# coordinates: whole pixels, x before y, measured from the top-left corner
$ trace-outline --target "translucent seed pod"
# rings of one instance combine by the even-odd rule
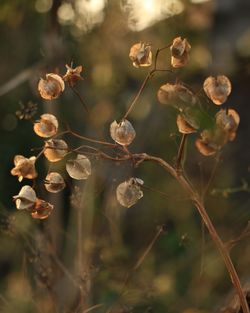
[[[137,43],[132,46],[129,53],[129,57],[133,62],[133,66],[137,68],[142,67],[146,67],[151,66],[152,62],[152,58],[151,45],[146,43],[140,42],[141,43]]]
[[[45,219],[50,215],[54,208],[55,207],[51,204],[43,200],[39,199],[37,199],[34,207],[31,213],[32,218],[37,219]]]
[[[18,180],[21,182],[23,178],[31,179],[35,179],[37,177],[37,173],[35,168],[35,164],[36,158],[37,157],[33,156],[29,158],[25,158],[24,156],[20,155],[16,155],[14,159],[14,163],[15,167],[11,170],[11,174],[14,176],[18,176]]]
[[[229,141],[233,141],[235,139],[238,126],[240,122],[240,117],[238,113],[233,109],[230,109],[227,111],[223,109],[217,113],[215,117],[216,121],[216,125],[220,127],[228,133],[228,139]]]
[[[14,196],[13,198],[15,202],[17,210],[32,210],[34,207],[37,199],[35,191],[28,185],[26,185],[22,187],[18,195]]]
[[[65,88],[65,85],[63,80],[59,75],[52,73],[48,73],[50,74],[46,74],[46,79],[40,79],[38,85],[38,90],[42,98],[46,100],[50,100],[58,98]]]
[[[211,156],[215,154],[219,150],[217,149],[209,144],[209,143],[204,141],[201,139],[197,139],[195,142],[196,148],[197,148],[199,152],[205,156]]]
[[[43,114],[38,121],[34,123],[34,127],[33,128],[35,133],[39,136],[45,138],[51,137],[55,135],[57,135],[56,134],[58,130],[58,121],[56,117],[54,115],[50,114]]]
[[[119,203],[123,206],[128,208],[135,204],[139,199],[143,197],[143,193],[140,187],[143,183],[144,182],[140,179],[136,178],[130,178],[129,180],[119,184],[116,190],[116,196]]]
[[[187,134],[193,133],[197,132],[197,128],[193,127],[190,122],[185,119],[185,118],[182,114],[178,114],[177,119],[177,126],[180,133]]]
[[[208,98],[210,98],[215,105],[220,105],[224,103],[227,99],[230,94],[232,89],[230,80],[225,76],[224,75],[220,75],[216,77],[215,77],[210,76],[204,81],[203,88]]]
[[[67,143],[63,140],[55,139],[50,139],[45,142],[44,150],[44,154],[47,159],[51,162],[56,162],[61,160],[65,156],[68,151],[68,147]]]
[[[78,180],[84,180],[88,178],[91,174],[91,163],[89,159],[84,155],[82,154],[78,154],[76,159],[72,160],[68,160],[66,164],[66,170],[71,178]]]
[[[112,139],[119,144],[125,146],[127,146],[132,143],[136,135],[136,133],[132,125],[129,121],[125,119],[118,123],[115,120],[110,126],[110,134]]]
[[[189,59],[189,52],[191,48],[191,46],[187,40],[188,39],[183,39],[180,37],[178,37],[174,39],[172,44],[170,48],[171,52],[171,65],[175,68],[180,68],[184,66],[188,63]]]
[[[59,173],[55,172],[51,172],[46,176],[44,185],[45,185],[46,190],[52,193],[57,193],[64,189],[65,187],[65,182],[63,178]]]

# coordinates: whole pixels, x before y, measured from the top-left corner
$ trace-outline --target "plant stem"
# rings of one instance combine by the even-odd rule
[[[182,136],[178,152],[176,164],[176,170],[179,171],[180,171],[180,170],[182,166],[182,163],[181,165],[184,149],[187,137],[187,134],[182,134]]]

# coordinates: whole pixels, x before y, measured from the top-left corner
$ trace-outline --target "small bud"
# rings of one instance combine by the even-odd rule
[[[187,39],[183,39],[180,37],[178,37],[174,39],[172,44],[170,48],[171,52],[171,65],[175,68],[179,68],[184,66],[188,63],[189,59],[189,52],[191,48],[190,44],[188,43]]]
[[[67,71],[65,75],[63,76],[63,80],[68,82],[71,86],[74,86],[79,80],[83,80],[82,76],[81,75],[82,70],[82,66],[77,66],[76,68],[72,68],[72,67],[66,64]]]
[[[216,105],[220,105],[226,102],[227,98],[231,92],[231,83],[229,79],[225,76],[224,75],[220,75],[216,77],[209,76],[204,82],[203,87],[203,88],[208,98],[210,98]]]
[[[228,133],[228,139],[229,141],[233,141],[235,139],[238,126],[240,122],[240,118],[238,113],[233,109],[229,109],[227,113],[227,111],[222,109],[217,113],[215,117],[216,119],[216,125],[220,127]]]
[[[14,163],[15,167],[11,170],[11,174],[14,176],[18,176],[18,180],[21,182],[23,178],[32,179],[36,178],[37,177],[37,173],[35,168],[35,164],[36,158],[37,157],[33,156],[29,158],[25,158],[24,156],[20,155],[16,155],[14,159]]]
[[[55,139],[50,139],[45,142],[44,153],[45,157],[51,162],[55,162],[59,161],[65,156],[68,151],[68,147],[67,143],[63,140]]]
[[[31,216],[35,219],[46,219],[51,213],[54,207],[54,206],[47,202],[43,200],[39,199],[37,199],[34,207],[31,213]]]
[[[128,146],[134,139],[136,135],[136,133],[132,125],[129,121],[125,119],[118,123],[115,120],[110,126],[110,134],[112,139],[119,144],[124,146]]]
[[[60,94],[64,91],[65,87],[65,85],[63,80],[59,75],[52,73],[48,73],[50,74],[46,74],[46,78],[45,80],[41,78],[39,81],[38,86],[38,90],[40,94],[43,99],[50,100],[58,98]]]
[[[65,183],[63,178],[59,173],[55,172],[51,172],[46,176],[45,181],[45,186],[46,190],[52,193],[57,193],[59,192],[65,188]]]
[[[140,43],[135,44],[131,47],[129,55],[129,57],[133,62],[133,66],[137,68],[142,67],[147,67],[151,66],[152,62],[152,58],[151,45],[147,43],[140,42]]]
[[[143,197],[143,193],[140,187],[142,184],[143,186],[143,182],[141,179],[135,178],[130,178],[129,180],[119,184],[116,190],[116,194],[118,202],[123,206],[128,208],[135,204],[139,199]]]
[[[81,154],[79,154],[75,160],[68,160],[66,164],[66,170],[71,178],[78,180],[83,180],[88,178],[91,173],[91,165],[90,161],[85,155]]]
[[[37,199],[35,191],[30,187],[30,186],[26,185],[22,187],[18,195],[14,196],[13,199],[14,199],[16,204],[16,208],[19,210],[32,210],[34,207]]]
[[[54,115],[50,114],[42,114],[40,120],[39,119],[34,125],[34,131],[37,135],[41,137],[46,138],[54,136],[57,132],[58,128],[58,123],[57,119]]]

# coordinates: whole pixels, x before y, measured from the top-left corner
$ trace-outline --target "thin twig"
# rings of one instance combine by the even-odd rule
[[[185,145],[187,137],[187,134],[182,134],[182,136],[180,144],[178,151],[176,165],[176,170],[179,171],[181,170],[182,166],[182,164],[181,164],[183,156],[184,150]]]
[[[74,93],[79,99],[85,110],[89,115],[90,113],[90,112],[88,108],[88,107],[79,93],[72,84],[69,83],[69,86]]]

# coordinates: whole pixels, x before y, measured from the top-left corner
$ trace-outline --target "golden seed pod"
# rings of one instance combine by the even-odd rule
[[[204,155],[205,156],[210,156],[215,154],[218,150],[219,149],[217,149],[209,144],[209,143],[204,141],[201,139],[197,139],[195,142],[196,147],[200,153]]]
[[[82,154],[78,154],[76,159],[72,160],[68,160],[66,164],[66,170],[71,178],[78,180],[83,180],[88,178],[91,174],[91,163],[89,159],[84,155]]]
[[[215,117],[216,121],[216,125],[220,127],[228,133],[228,139],[229,141],[233,141],[235,139],[238,126],[240,122],[240,117],[238,113],[233,109],[228,109],[228,111],[227,111],[223,109],[217,113]]]
[[[125,119],[118,123],[115,120],[110,126],[110,134],[112,139],[119,144],[124,146],[128,146],[134,139],[136,135],[136,133],[132,125],[129,121]]]
[[[210,76],[204,81],[203,88],[208,98],[210,98],[215,105],[220,105],[224,103],[227,99],[232,89],[230,80],[225,76],[224,75],[220,75],[215,77]]]
[[[119,203],[123,206],[128,208],[135,204],[139,199],[143,197],[143,193],[140,187],[142,184],[143,186],[143,182],[141,179],[135,178],[130,178],[129,180],[119,184],[116,190],[116,196]]]
[[[32,210],[34,207],[37,199],[35,191],[28,185],[26,185],[22,187],[18,195],[14,196],[13,198],[15,202],[17,210]]]
[[[54,207],[54,206],[47,202],[43,200],[39,199],[37,199],[34,207],[31,213],[32,218],[37,219],[46,219],[51,213]]]
[[[133,66],[137,68],[142,67],[147,67],[151,66],[152,62],[152,58],[151,45],[147,43],[139,42],[141,43],[137,43],[132,46],[129,53],[129,57],[133,62]]]
[[[191,46],[185,37],[183,40],[181,37],[178,37],[174,39],[172,44],[170,48],[171,52],[171,65],[175,68],[180,68],[184,66],[188,63],[189,59],[189,52],[191,48]]]
[[[182,114],[178,114],[177,119],[177,126],[180,133],[186,134],[195,133],[197,130],[197,128],[191,125],[192,124],[188,121],[187,120]]]
[[[44,114],[40,116],[40,120],[36,121],[33,128],[35,133],[39,136],[45,138],[51,137],[55,135],[57,133],[58,129],[58,121],[56,117],[54,115],[50,114]]]
[[[46,190],[52,193],[57,193],[64,189],[65,187],[65,183],[63,178],[59,173],[55,172],[51,172],[46,176],[44,185],[45,185]]]
[[[63,140],[55,139],[50,139],[45,142],[44,151],[45,152],[43,152],[46,158],[51,162],[56,162],[61,160],[66,155],[68,151],[68,147],[67,143]]]
[[[46,79],[40,79],[38,85],[38,90],[42,98],[46,100],[50,100],[58,98],[60,94],[64,91],[65,87],[65,85],[63,80],[59,75],[52,73],[48,73],[50,74],[46,74]]]
[[[82,68],[83,70],[82,66],[78,66],[74,68],[66,64],[67,71],[65,75],[63,76],[63,80],[68,82],[71,85],[69,86],[74,86],[79,80],[83,80],[82,75],[81,77]]]
[[[20,155],[16,155],[14,159],[14,163],[15,167],[11,170],[11,174],[14,176],[18,176],[18,180],[21,182],[23,178],[32,179],[36,178],[37,177],[37,173],[35,168],[35,164],[36,158],[37,157],[33,156],[29,158],[25,158],[24,156]]]

